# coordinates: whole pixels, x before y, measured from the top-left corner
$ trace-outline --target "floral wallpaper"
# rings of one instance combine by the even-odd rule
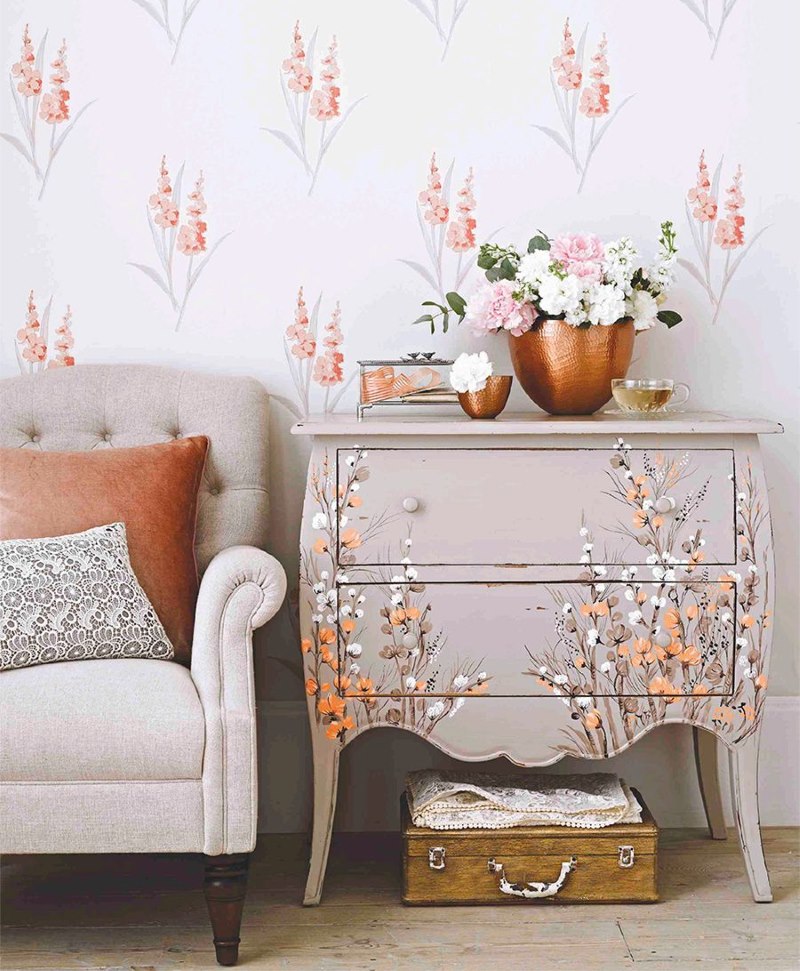
[[[632,374],[670,377],[690,383],[694,408],[755,413],[787,422],[787,435],[765,445],[777,524],[778,600],[798,587],[797,332],[798,118],[788,91],[800,10],[776,0],[650,0],[646,19],[637,0],[510,0],[501,6],[477,0],[298,0],[266,5],[253,0],[128,0],[104,5],[81,0],[4,0],[0,66],[9,80],[0,92],[3,240],[0,375],[101,361],[144,361],[256,375],[274,395],[274,547],[294,575],[306,446],[287,432],[296,415],[354,408],[356,361],[418,350],[486,350],[500,372],[510,367],[502,338],[479,340],[455,325],[435,335],[414,324],[420,302],[477,285],[476,248],[493,237],[526,238],[540,227],[631,236],[645,248],[663,218],[673,220],[680,254],[675,302],[684,319],[682,327],[638,337]],[[259,693],[297,697],[293,631],[286,629],[260,664]],[[777,649],[773,665],[777,681],[798,692],[797,657]],[[776,643],[788,637],[788,619],[777,619]],[[532,407],[515,389],[512,410]]]

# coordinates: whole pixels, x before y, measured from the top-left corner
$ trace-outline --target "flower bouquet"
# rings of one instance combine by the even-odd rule
[[[630,364],[635,333],[653,327],[658,320],[670,328],[682,320],[676,311],[661,309],[673,280],[677,253],[672,222],[662,222],[658,253],[651,266],[641,266],[637,249],[629,236],[605,243],[593,234],[568,234],[551,239],[540,233],[531,239],[524,255],[514,247],[488,243],[481,246],[477,263],[488,280],[467,300],[454,291],[446,295],[447,306],[428,300],[422,305],[431,308],[414,323],[429,323],[433,333],[439,316],[446,332],[452,314],[460,322],[466,318],[478,335],[508,331],[515,373],[527,394],[540,406],[554,414],[581,414],[594,412],[611,397],[611,379],[624,376]]]

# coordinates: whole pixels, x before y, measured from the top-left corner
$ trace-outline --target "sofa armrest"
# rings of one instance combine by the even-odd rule
[[[286,593],[286,578],[283,568],[273,556],[255,547],[238,546],[223,550],[213,558],[202,579],[197,604],[191,665],[191,673],[204,711],[206,732],[203,766],[203,793],[205,817],[205,853],[211,855],[251,851],[255,844],[257,805],[256,728],[252,641],[252,631],[267,622],[279,609]]]

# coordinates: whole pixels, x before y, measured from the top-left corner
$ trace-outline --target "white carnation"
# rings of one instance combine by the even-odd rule
[[[527,254],[521,259],[517,273],[516,279],[531,286],[534,290],[538,289],[538,285],[545,277],[549,275],[550,265],[552,261],[549,250],[537,250]]]
[[[580,307],[582,317],[581,301],[584,293],[581,282],[576,275],[568,274],[565,278],[561,279],[554,275],[545,276],[539,285],[539,307],[542,312],[555,316],[563,314],[575,314]]]
[[[588,319],[591,324],[607,326],[614,324],[625,315],[625,295],[623,290],[613,284],[600,284],[592,287],[589,293],[589,308]]]
[[[489,376],[493,375],[493,366],[484,350],[475,354],[462,353],[455,361],[450,372],[450,385],[458,392],[475,392],[483,389]]]
[[[635,330],[639,331],[648,329],[654,326],[657,320],[658,306],[657,300],[648,291],[636,290],[632,294],[628,301],[628,314],[633,317]]]
[[[647,277],[660,293],[666,292],[673,284],[675,279],[674,268],[678,256],[674,253],[668,256],[659,256],[647,271]]]

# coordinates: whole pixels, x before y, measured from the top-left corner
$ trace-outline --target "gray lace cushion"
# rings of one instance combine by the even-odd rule
[[[172,659],[174,652],[166,632],[131,568],[124,523],[115,523],[60,537],[0,541],[0,671],[59,661],[101,658],[143,658]]]

